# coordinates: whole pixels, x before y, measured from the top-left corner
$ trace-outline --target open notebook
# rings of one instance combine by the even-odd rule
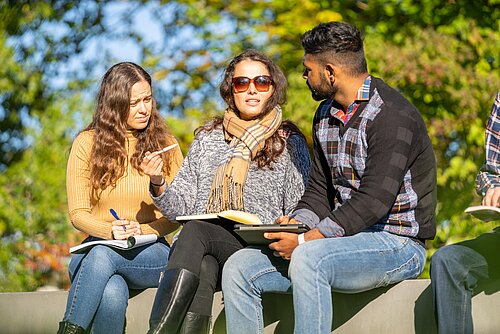
[[[234,210],[227,210],[216,214],[216,213],[194,215],[180,216],[176,216],[176,221],[180,223],[184,223],[193,220],[199,220],[227,226],[233,226],[236,224],[257,225],[261,225],[262,223],[258,216],[254,214],[242,211]]]
[[[500,220],[500,209],[499,207],[489,206],[472,206],[467,208],[467,209],[463,212],[468,213],[481,220],[486,221],[495,221]]]
[[[70,253],[83,253],[87,251],[91,248],[96,245],[104,245],[115,248],[124,250],[128,250],[132,249],[148,244],[153,243],[157,241],[157,236],[154,234],[148,234],[144,235],[131,236],[126,240],[99,240],[87,242],[81,244],[70,248]]]

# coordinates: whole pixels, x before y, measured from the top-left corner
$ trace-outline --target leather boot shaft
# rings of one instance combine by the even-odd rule
[[[207,315],[202,315],[197,313],[191,312],[187,312],[182,325],[180,332],[180,334],[208,334],[210,327],[211,316]]]
[[[57,332],[57,334],[84,334],[85,332],[84,328],[81,327],[75,324],[65,321],[59,323],[59,328]]]
[[[195,274],[183,268],[173,268],[165,271],[157,291],[154,302],[149,321],[150,328],[148,333],[153,334],[177,334],[179,330],[193,298],[199,285],[199,277]]]

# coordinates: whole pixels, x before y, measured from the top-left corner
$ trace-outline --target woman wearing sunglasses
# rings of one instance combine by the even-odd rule
[[[161,172],[162,162],[155,157],[144,161],[143,170],[150,176],[152,193],[154,202],[165,216],[172,219],[179,215],[214,213],[230,209],[254,213],[266,224],[271,224],[277,218],[292,211],[303,193],[309,168],[310,159],[304,138],[296,126],[289,122],[283,122],[280,105],[286,101],[286,80],[280,69],[266,56],[254,50],[248,50],[233,59],[226,68],[220,88],[220,94],[228,106],[222,118],[218,117],[197,129],[195,138],[180,170],[170,186],[165,185]],[[190,221],[184,225],[170,258],[157,292],[150,318],[150,333],[208,333],[213,297],[218,281],[220,271],[229,256],[245,246],[232,233],[218,225],[199,221]]]

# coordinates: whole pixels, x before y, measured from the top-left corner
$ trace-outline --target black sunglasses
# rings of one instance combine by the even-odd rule
[[[270,76],[266,75],[260,75],[251,79],[243,76],[233,77],[232,80],[233,87],[236,93],[244,92],[248,90],[250,83],[253,83],[257,91],[261,92],[265,92],[269,91],[269,89],[273,82]]]

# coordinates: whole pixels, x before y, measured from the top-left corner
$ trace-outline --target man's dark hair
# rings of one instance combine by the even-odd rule
[[[308,31],[302,37],[301,42],[306,54],[310,54],[315,55],[317,60],[322,64],[329,62],[340,65],[345,68],[350,75],[359,75],[367,72],[367,66],[363,46],[363,40],[360,31],[354,26],[350,24],[339,22],[329,22],[320,24]]]

